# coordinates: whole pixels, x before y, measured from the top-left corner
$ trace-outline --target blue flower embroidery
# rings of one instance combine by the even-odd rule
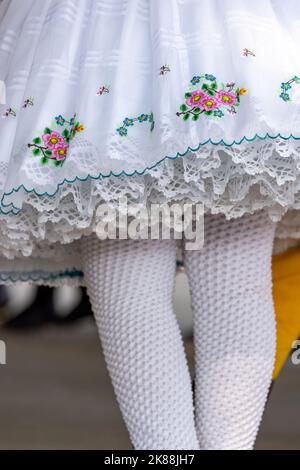
[[[209,74],[205,74],[205,79],[209,81],[215,81],[216,79],[217,78],[213,75]]]
[[[288,93],[282,92],[280,95],[280,96],[283,100],[287,102],[288,101],[290,101],[290,97]]]
[[[57,125],[64,126],[65,122],[66,122],[65,118],[61,115],[60,115],[56,117],[55,116],[55,120],[57,124]]]
[[[147,121],[149,116],[145,114],[141,114],[143,115],[138,116],[138,118],[137,118],[140,123]]]
[[[281,89],[283,90],[279,95],[282,100],[286,102],[290,101],[291,100],[290,95],[286,92],[291,89],[292,89],[292,84],[295,83],[300,84],[300,80],[299,77],[295,76],[286,82],[282,82],[281,85]]]
[[[125,127],[121,127],[117,129],[117,133],[118,132],[120,136],[127,136],[127,132],[128,132],[126,128]]]
[[[214,116],[220,118],[224,116],[224,113],[219,109],[217,110],[215,110],[213,114]]]
[[[134,120],[129,118],[125,118],[123,122],[124,126],[129,127],[129,126],[133,126],[134,124]]]
[[[191,81],[191,84],[194,85],[195,85],[200,82],[201,78],[200,76],[194,76]]]
[[[116,129],[117,133],[121,136],[123,137],[128,135],[128,127],[134,126],[135,123],[141,123],[148,122],[150,125],[150,132],[154,131],[155,123],[153,114],[152,112],[148,114],[142,114],[136,117],[132,118],[130,118],[126,117],[120,127]]]
[[[281,83],[281,89],[286,90],[288,90],[292,88],[291,84],[288,82],[286,83]]]

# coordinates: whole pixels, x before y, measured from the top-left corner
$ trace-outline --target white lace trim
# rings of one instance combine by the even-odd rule
[[[191,152],[174,160],[166,159],[152,169],[139,176],[113,176],[106,178],[79,180],[58,186],[55,196],[39,196],[22,188],[11,196],[17,198],[22,209],[17,215],[1,215],[0,251],[2,255],[11,259],[18,256],[51,257],[64,257],[64,250],[60,251],[61,244],[68,244],[95,231],[98,223],[97,208],[100,203],[105,202],[117,209],[121,197],[127,196],[129,203],[143,207],[150,203],[166,202],[171,200],[201,202],[213,213],[223,213],[228,219],[239,217],[246,213],[265,208],[272,220],[279,221],[288,209],[300,209],[300,143],[294,139],[284,140],[279,138],[253,141],[231,146],[206,144],[196,152]],[[278,232],[281,238],[300,234],[300,221],[293,228],[287,219],[283,225],[279,225]],[[6,204],[10,202],[8,195],[5,199]]]

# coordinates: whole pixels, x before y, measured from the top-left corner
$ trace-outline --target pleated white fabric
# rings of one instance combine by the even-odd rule
[[[224,213],[228,219],[265,208],[273,220],[280,220],[289,209],[300,207],[299,145],[300,133],[300,3],[296,0],[167,0],[22,0],[3,0],[0,5],[0,79],[6,83],[6,104],[0,104],[0,198],[0,249],[3,281],[19,279],[21,273],[44,283],[51,263],[51,273],[60,279],[71,273],[80,278],[76,240],[95,231],[98,222],[97,207],[105,200],[114,206],[122,195],[143,206],[154,201],[189,200],[201,202],[213,213]],[[286,223],[282,238],[291,235]],[[61,249],[61,243],[70,245],[67,250]]]

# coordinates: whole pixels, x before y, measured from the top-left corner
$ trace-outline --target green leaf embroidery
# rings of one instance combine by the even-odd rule
[[[197,114],[200,114],[201,111],[199,107],[195,107],[194,109],[193,107],[193,112]]]
[[[48,161],[47,157],[43,157],[41,160],[41,164],[44,165],[45,165],[49,162]]]
[[[41,150],[37,148],[34,148],[32,151],[34,156],[39,156],[41,154]]]
[[[188,106],[186,104],[182,104],[180,107],[180,109],[183,113],[184,112],[188,110]]]
[[[44,130],[44,134],[51,134],[52,132],[53,131],[49,128],[47,126]]]
[[[199,118],[200,117],[199,114],[197,114],[192,117],[193,121],[197,121]]]
[[[44,151],[45,156],[50,157],[52,156],[52,151],[48,149]]]
[[[70,137],[70,133],[68,129],[64,129],[64,131],[62,132],[63,138],[64,136],[66,140],[67,139]]]
[[[33,140],[34,144],[41,144],[42,141],[40,137],[35,138]]]
[[[189,119],[190,115],[188,112],[187,115],[186,113],[183,117],[183,120],[186,121]]]

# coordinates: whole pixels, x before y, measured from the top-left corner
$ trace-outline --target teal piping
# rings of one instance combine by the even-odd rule
[[[44,274],[36,272],[26,273],[0,273],[0,281],[5,282],[9,281],[12,282],[28,282],[33,281],[31,282],[44,281],[42,282],[49,281],[53,281],[65,278],[67,277],[72,279],[74,278],[78,278],[80,279],[84,277],[83,272],[75,270],[71,271],[67,270],[67,271],[55,274],[51,273]]]

